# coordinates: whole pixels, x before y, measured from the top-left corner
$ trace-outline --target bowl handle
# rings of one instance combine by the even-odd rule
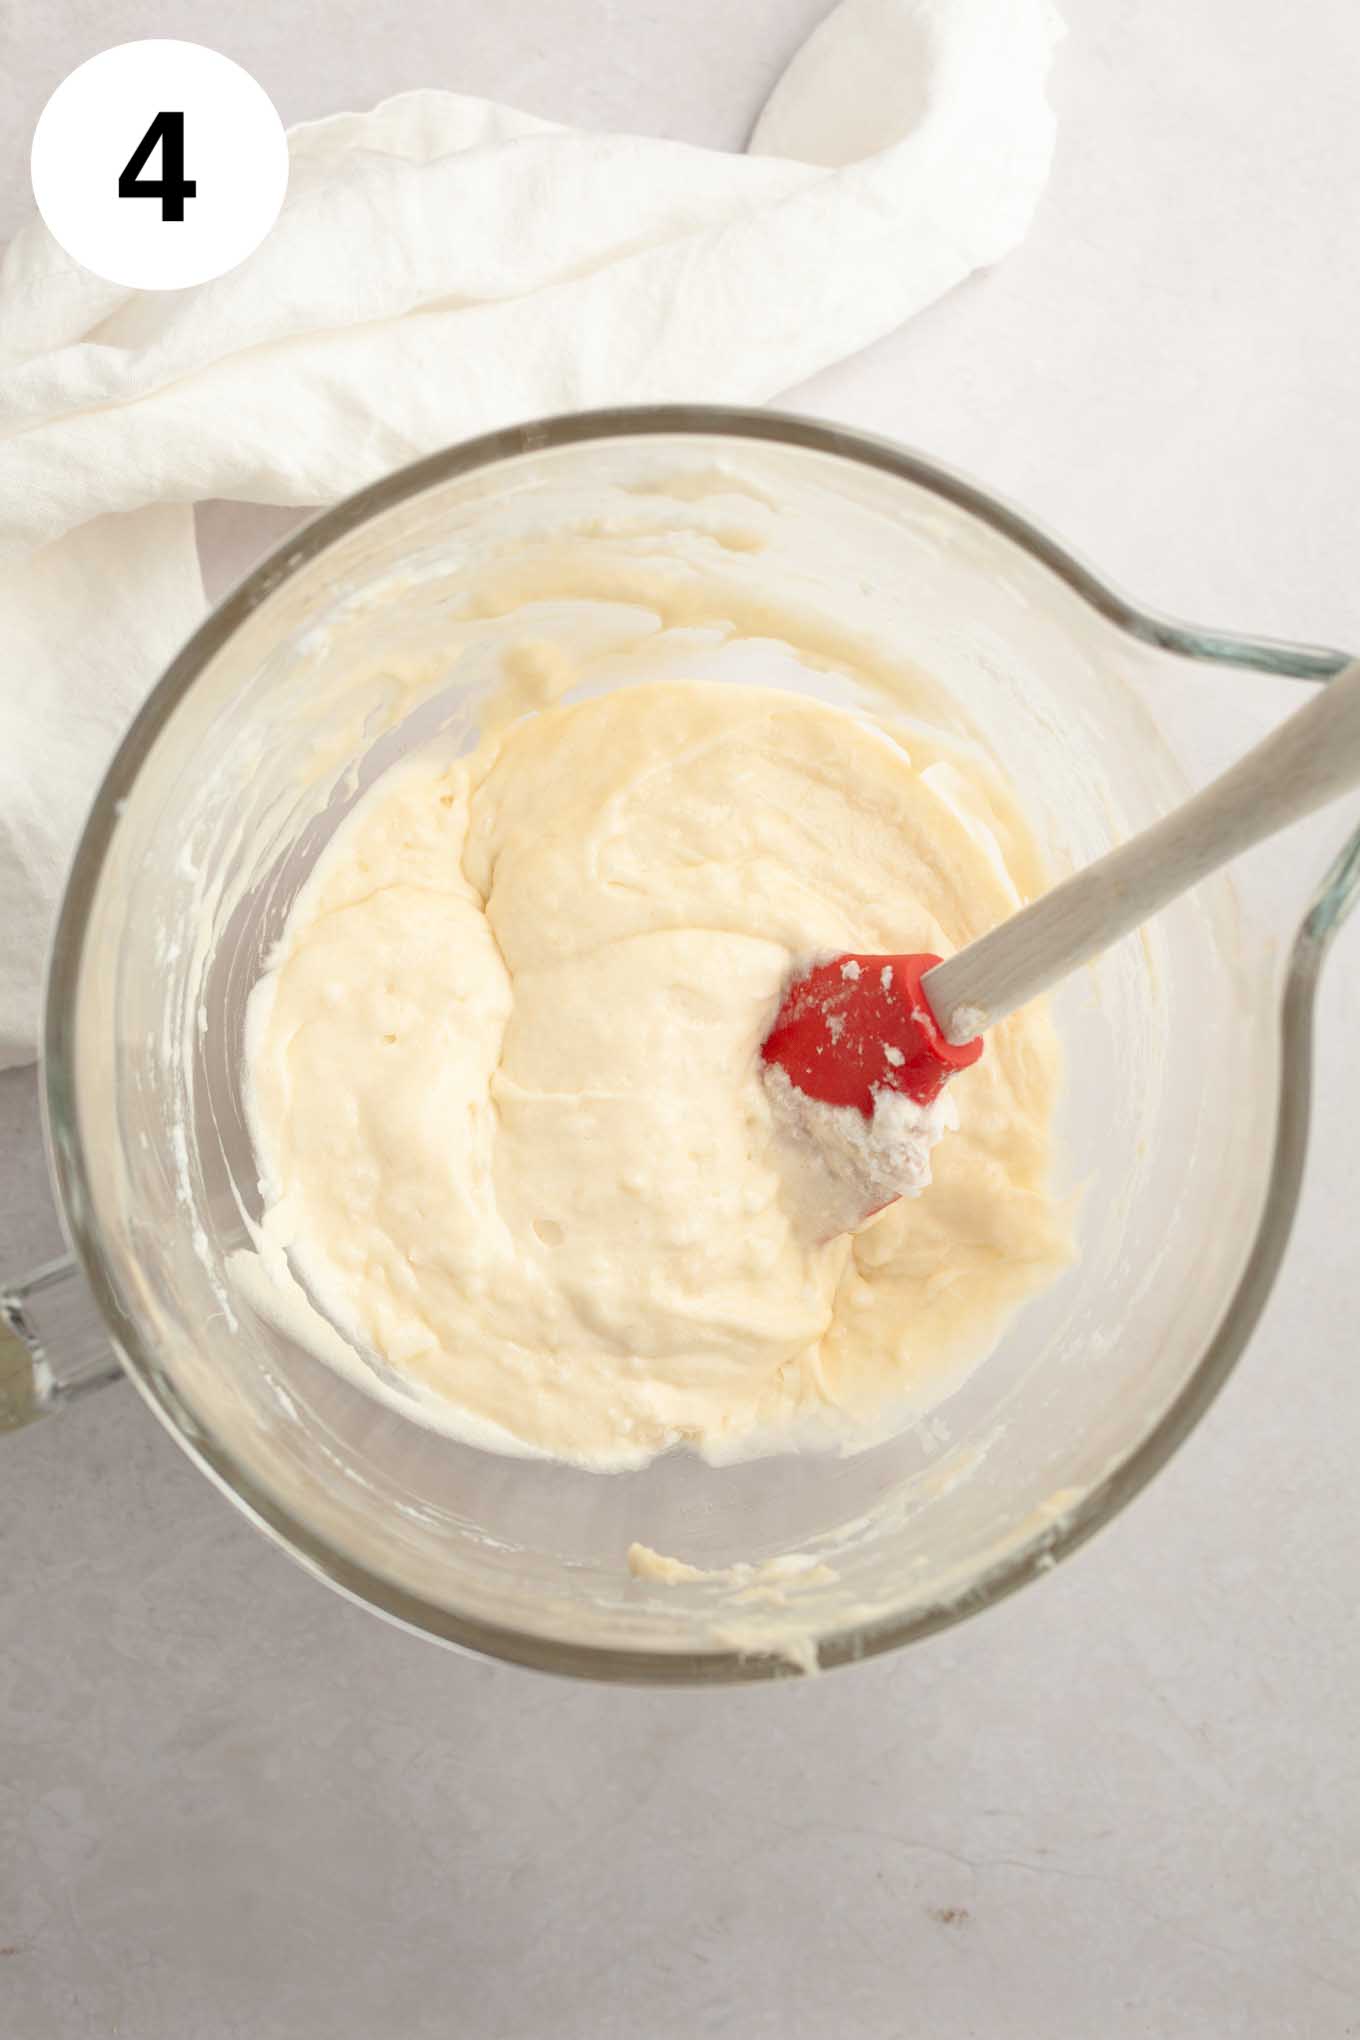
[[[0,1433],[19,1429],[93,1389],[120,1378],[120,1365],[80,1268],[70,1256],[40,1266],[25,1278],[0,1283]]]

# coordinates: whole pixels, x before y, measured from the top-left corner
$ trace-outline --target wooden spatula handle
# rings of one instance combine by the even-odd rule
[[[1321,689],[1310,702],[1182,807],[1075,875],[926,974],[922,984],[942,1030],[950,1040],[963,1041],[1047,990],[1220,866],[1360,784],[1360,664],[1357,660]]]

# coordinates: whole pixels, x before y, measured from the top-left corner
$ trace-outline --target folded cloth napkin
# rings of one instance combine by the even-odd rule
[[[485,102],[428,90],[292,130],[289,198],[265,243],[233,273],[182,293],[139,293],[99,280],[69,260],[36,220],[19,234],[0,265],[0,648],[0,1067],[34,1055],[47,929],[81,820],[118,733],[204,608],[191,505],[209,498],[320,506],[445,443],[515,421],[582,406],[668,400],[761,402],[881,336],[1023,238],[1048,170],[1054,133],[1044,83],[1060,25],[1049,0],[843,0],[799,51],[770,98],[744,157],[640,137],[586,134]]]

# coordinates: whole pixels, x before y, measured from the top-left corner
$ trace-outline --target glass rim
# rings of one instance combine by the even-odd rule
[[[1342,669],[1348,657],[1326,647],[1199,628],[1136,605],[1029,517],[952,469],[873,435],[774,410],[687,404],[623,407],[555,416],[486,433],[406,465],[316,516],[267,554],[208,615],[167,667],[129,726],[98,789],[73,859],[55,928],[47,982],[44,1030],[44,1112],[50,1165],[68,1232],[125,1372],[185,1452],[260,1530],[341,1593],[406,1628],[459,1648],[564,1675],[615,1683],[687,1685],[740,1683],[796,1673],[788,1660],[727,1647],[647,1651],[578,1643],[457,1613],[354,1561],[276,1501],[198,1421],[186,1419],[149,1356],[109,1274],[85,1167],[75,1090],[76,1007],[90,911],[122,804],[165,723],[214,657],[257,608],[300,570],[371,519],[435,486],[521,456],[587,442],[689,436],[765,442],[837,457],[914,485],[964,511],[1023,550],[1120,632],[1146,646],[1202,661],[1320,682]],[[1306,1149],[1312,1079],[1312,1017],[1317,976],[1329,942],[1360,890],[1360,829],[1344,844],[1303,918],[1291,951],[1278,1010],[1280,1083],[1267,1191],[1255,1235],[1229,1304],[1191,1374],[1151,1429],[1068,1513],[986,1567],[962,1591],[869,1621],[842,1624],[814,1636],[818,1665],[825,1669],[860,1661],[924,1638],[992,1605],[1055,1566],[1119,1513],[1171,1457],[1209,1408],[1245,1347],[1273,1286],[1297,1209]]]

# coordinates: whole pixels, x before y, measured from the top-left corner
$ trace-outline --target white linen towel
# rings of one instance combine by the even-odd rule
[[[68,259],[36,219],[11,243],[0,269],[0,1067],[33,1057],[49,923],[82,818],[120,729],[204,609],[191,505],[211,497],[281,505],[324,505],[400,464],[476,432],[561,410],[667,399],[759,403],[878,338],[1023,238],[1048,171],[1054,136],[1044,85],[1060,24],[1049,0],[843,0],[792,60],[741,157],[661,140],[578,132],[486,102],[427,89],[292,130],[289,198],[270,236],[235,272],[185,292],[140,293],[101,281]]]

